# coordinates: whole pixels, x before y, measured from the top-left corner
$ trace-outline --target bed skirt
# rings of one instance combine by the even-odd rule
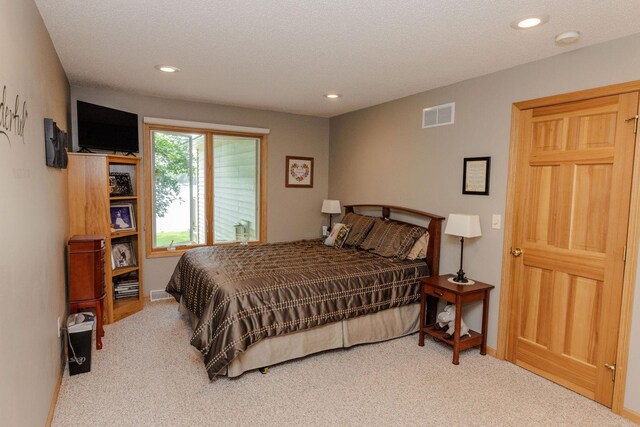
[[[247,371],[270,366],[289,360],[300,358],[314,353],[361,344],[378,342],[401,337],[418,331],[420,303],[412,304],[384,310],[379,312],[328,324],[309,329],[280,336],[269,337],[261,340],[250,346],[247,350],[236,357],[226,368],[226,376],[231,377],[236,377]],[[193,329],[198,322],[198,318],[185,307],[181,298],[179,311],[187,317]]]

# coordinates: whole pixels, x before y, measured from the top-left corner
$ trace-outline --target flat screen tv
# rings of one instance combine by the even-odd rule
[[[116,152],[134,153],[139,151],[138,130],[138,115],[81,101],[77,101],[78,137],[78,146],[84,149],[95,149],[110,150]]]

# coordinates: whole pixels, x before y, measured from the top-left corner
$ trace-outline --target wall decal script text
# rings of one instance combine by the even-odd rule
[[[7,91],[7,87],[4,85],[0,105],[0,134],[6,138],[11,146],[11,141],[10,134],[11,134],[21,137],[24,144],[24,130],[28,115],[25,101],[20,105],[20,96],[16,94],[14,107],[13,109],[6,103]]]

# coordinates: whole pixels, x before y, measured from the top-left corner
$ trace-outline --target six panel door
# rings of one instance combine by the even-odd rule
[[[522,249],[522,256],[513,259],[512,277],[513,295],[511,300],[507,359],[608,406],[612,403],[614,371],[606,366],[615,364],[624,268],[624,257],[630,199],[635,137],[633,130],[635,123],[627,120],[638,112],[638,93],[631,93],[521,111],[517,153],[516,209],[513,246]]]

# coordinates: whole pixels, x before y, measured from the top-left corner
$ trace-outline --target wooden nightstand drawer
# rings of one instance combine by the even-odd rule
[[[423,291],[424,293],[454,304],[456,301],[456,297],[455,293],[447,291],[448,290],[439,289],[431,285],[427,284],[423,284]]]

